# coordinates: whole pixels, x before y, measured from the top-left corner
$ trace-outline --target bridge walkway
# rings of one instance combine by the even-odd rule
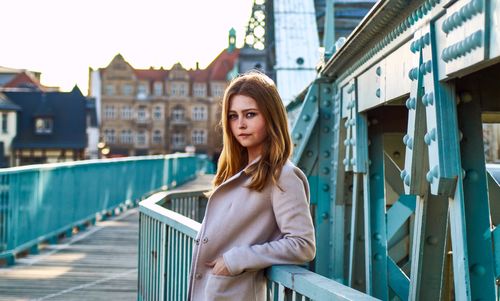
[[[4,301],[23,300],[63,300],[67,301],[78,300],[106,301],[115,300],[137,300],[137,266],[138,236],[138,209],[134,208],[108,219],[99,221],[93,226],[84,231],[78,233],[70,238],[61,240],[58,244],[48,244],[36,255],[30,255],[23,258],[16,259],[16,265],[6,268],[0,268],[0,300]],[[212,175],[203,175],[192,181],[178,187],[172,190],[197,189],[209,188]]]

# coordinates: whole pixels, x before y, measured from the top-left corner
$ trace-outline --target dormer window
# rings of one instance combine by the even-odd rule
[[[53,130],[53,119],[49,117],[39,117],[35,118],[35,133],[38,134],[51,134]]]

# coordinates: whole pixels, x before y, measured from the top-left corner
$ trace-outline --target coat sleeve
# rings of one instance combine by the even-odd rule
[[[246,270],[259,270],[277,264],[301,264],[312,260],[315,256],[315,237],[314,228],[309,208],[309,186],[306,177],[298,168],[295,167],[286,171],[283,170],[278,183],[281,189],[275,186],[272,190],[271,197],[272,206],[277,224],[282,234],[280,239],[256,245],[234,247],[222,255],[227,268],[231,275],[237,275]]]

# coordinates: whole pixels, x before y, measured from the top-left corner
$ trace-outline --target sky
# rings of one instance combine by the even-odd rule
[[[76,83],[83,93],[87,95],[89,66],[95,69],[107,66],[118,52],[135,68],[163,67],[169,68],[178,61],[186,68],[194,68],[198,61],[201,69],[205,67],[228,45],[228,33],[231,27],[236,30],[238,47],[242,47],[246,27],[251,14],[253,0],[76,0],[0,0],[2,42],[0,48],[0,66],[38,71],[42,73],[41,81],[44,85],[60,87],[62,91],[70,91]]]

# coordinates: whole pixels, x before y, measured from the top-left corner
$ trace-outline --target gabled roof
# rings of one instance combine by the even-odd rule
[[[23,148],[65,148],[82,149],[86,147],[86,99],[77,88],[70,92],[43,92],[39,91],[21,92],[4,92],[8,98],[22,109],[17,118],[17,136],[13,139],[12,147],[16,149]],[[35,134],[34,127],[34,118],[45,111],[52,112],[53,124],[53,130],[52,134],[46,135],[41,135]]]
[[[37,79],[32,76],[26,72],[21,72],[12,78],[9,82],[5,83],[4,88],[32,88],[42,90],[44,90],[44,88]]]
[[[226,75],[232,70],[238,59],[239,55],[239,49],[235,49],[230,52],[226,49],[225,49],[212,61],[206,69],[209,70],[209,79],[214,80],[227,81]]]

